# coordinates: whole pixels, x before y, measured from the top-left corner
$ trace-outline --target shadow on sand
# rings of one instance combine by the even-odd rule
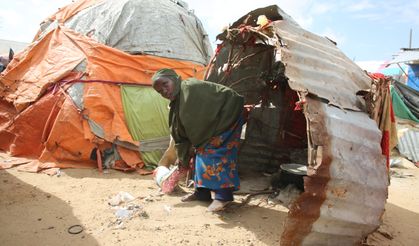
[[[391,246],[408,245],[416,245],[419,240],[419,234],[417,233],[417,229],[419,225],[419,214],[391,203],[387,203],[382,225],[373,233],[369,235],[365,245],[387,245]]]
[[[83,231],[77,234],[70,234],[67,229],[74,225],[83,225],[73,214],[71,206],[64,201],[56,197],[22,181],[9,173],[5,170],[0,170],[0,222],[1,226],[0,233],[0,245],[90,245],[98,245],[97,241],[91,236]]]

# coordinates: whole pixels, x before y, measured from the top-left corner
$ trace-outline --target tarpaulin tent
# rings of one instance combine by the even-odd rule
[[[407,76],[408,78],[406,84],[408,86],[416,90],[417,91],[419,91],[419,64],[409,64],[408,67],[408,72]]]
[[[54,167],[88,167],[96,165],[96,160],[100,160],[103,166],[126,170],[141,169],[146,164],[155,164],[161,154],[163,146],[168,144],[167,113],[167,103],[151,89],[151,77],[156,70],[165,67],[174,68],[183,78],[192,77],[202,77],[204,66],[211,53],[207,38],[198,19],[183,6],[169,0],[147,1],[135,0],[117,1],[113,0],[105,1],[82,0],[60,9],[56,14],[46,20],[32,43],[23,51],[19,53],[2,74],[0,82],[0,148],[5,151],[10,151],[11,155],[38,159],[20,168],[33,171]],[[179,30],[176,32],[168,32],[167,27]],[[114,30],[104,36],[104,30]],[[142,153],[142,141],[147,148]],[[179,45],[194,43],[193,47]],[[141,11],[139,16],[132,9]],[[121,40],[114,43],[109,40]],[[141,35],[140,41],[135,39]]]
[[[201,23],[192,12],[187,9],[187,5],[183,1],[161,0],[156,1],[144,0],[86,0],[76,2],[67,9],[62,9],[56,14],[46,20],[41,26],[40,37],[44,33],[60,24],[90,37],[99,42],[131,54],[148,54],[182,60],[192,61],[205,66],[212,53],[207,35],[203,28]]]
[[[419,92],[414,89],[399,82],[394,81],[391,91],[393,105],[394,111],[397,117],[404,119],[411,120],[419,123]]]

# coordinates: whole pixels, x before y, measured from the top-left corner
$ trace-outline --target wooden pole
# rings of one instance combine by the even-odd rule
[[[411,27],[410,31],[409,44],[409,49],[413,48],[412,47],[412,32],[413,32]]]

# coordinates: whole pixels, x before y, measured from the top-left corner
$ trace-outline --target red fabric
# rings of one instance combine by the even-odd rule
[[[390,145],[389,147],[390,139],[389,135],[390,137],[389,131],[384,131],[383,133],[381,142],[382,154],[385,155],[386,159],[386,165],[387,169],[389,169],[390,153]]]
[[[382,153],[386,158],[386,167],[389,172],[390,156],[391,149],[395,147],[397,143],[397,134],[395,117],[393,109],[391,97],[390,92],[390,78],[381,73],[369,73],[370,79],[375,80],[380,84],[386,86],[386,92],[382,95],[383,100],[379,106],[382,110],[381,114],[379,116],[376,120],[379,128],[382,132],[382,136],[381,143]]]
[[[387,97],[388,103],[389,116],[387,115],[390,119],[387,118],[387,123],[383,131],[381,132],[383,133],[381,143],[382,153],[386,158],[386,166],[388,171],[390,167],[390,158],[391,150],[394,146],[395,145],[391,146],[391,137],[394,137],[390,132],[396,123],[391,98],[390,96]],[[388,96],[390,93],[390,89],[388,86],[387,90]],[[388,121],[390,121],[389,123],[388,125]],[[376,76],[375,73],[374,76]],[[380,75],[379,73],[378,76]]]
[[[161,187],[162,192],[166,194],[173,192],[179,182],[182,178],[185,178],[189,169],[181,166],[178,166],[180,167],[176,170],[168,177],[162,182]]]
[[[277,146],[289,148],[301,148],[307,146],[306,124],[306,120],[304,114],[302,113],[303,105],[307,102],[300,99],[296,92],[291,89],[287,87],[282,103],[287,106],[284,112],[287,118],[284,122],[280,122],[280,124],[284,124],[283,127],[283,131],[286,134],[279,134],[278,139]]]
[[[384,131],[383,134],[381,143],[382,151],[384,152],[382,152],[386,157],[386,165],[388,171],[390,167],[390,154],[392,146],[390,146],[390,131]],[[389,100],[390,119],[390,123],[391,125],[395,125],[396,123],[395,117],[392,104],[392,100]],[[389,91],[390,91],[389,87],[388,90]]]
[[[221,44],[217,44],[217,45],[216,49],[214,53],[215,53],[215,56],[217,56],[223,47],[224,46],[223,43]]]
[[[305,105],[306,101],[299,101],[295,102],[294,112],[295,111],[299,111],[303,109],[302,105],[303,106],[304,103]]]
[[[386,76],[384,74],[380,73],[370,73],[369,75],[374,78],[377,79],[385,79]]]
[[[243,117],[246,123],[249,118],[250,111],[253,110],[253,109],[255,105],[244,105]]]

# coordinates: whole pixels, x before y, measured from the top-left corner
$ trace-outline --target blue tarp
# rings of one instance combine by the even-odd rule
[[[419,91],[419,64],[411,64],[409,65],[408,66],[408,79],[406,84],[417,91]]]

